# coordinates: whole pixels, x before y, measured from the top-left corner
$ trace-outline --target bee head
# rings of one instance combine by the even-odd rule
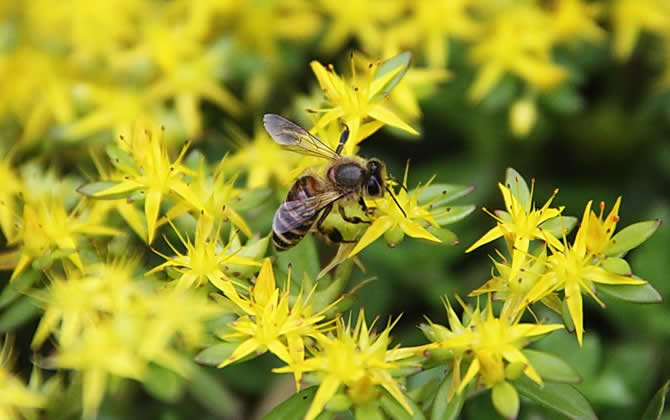
[[[375,197],[379,197],[383,196],[384,192],[385,168],[383,163],[376,159],[370,159],[367,164],[367,168],[369,176],[365,185],[365,191],[368,196]]]

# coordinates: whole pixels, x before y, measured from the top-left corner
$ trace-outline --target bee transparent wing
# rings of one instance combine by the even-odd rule
[[[275,114],[266,114],[263,119],[264,125],[266,130],[276,143],[280,144],[283,148],[305,155],[314,156],[332,160],[339,158],[339,155],[332,149],[302,127],[279,115]]]
[[[276,212],[273,221],[273,230],[282,234],[289,232],[303,225],[308,221],[314,219],[319,212],[332,203],[344,197],[340,192],[334,191],[327,191],[305,199],[290,201],[284,201]]]

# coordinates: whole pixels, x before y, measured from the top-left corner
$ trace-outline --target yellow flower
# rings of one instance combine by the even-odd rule
[[[198,137],[202,131],[200,112],[198,105],[203,98],[216,104],[233,115],[239,115],[242,105],[217,79],[217,71],[223,64],[223,51],[215,48],[201,54],[181,60],[174,68],[160,76],[149,88],[147,94],[147,99],[151,101],[173,100],[178,114],[182,119],[188,137]]]
[[[320,378],[320,385],[304,420],[313,420],[322,412],[326,404],[343,386],[347,396],[356,405],[360,405],[378,397],[377,387],[380,386],[389,392],[394,399],[411,415],[413,411],[401,389],[400,385],[392,375],[392,371],[401,365],[394,356],[394,349],[388,349],[391,341],[390,332],[395,323],[389,323],[381,333],[377,334],[369,330],[362,309],[352,330],[350,323],[345,324],[341,318],[337,320],[337,327],[334,335],[321,335],[317,337],[317,346],[312,356],[300,363],[291,363],[286,367],[275,369],[278,373],[293,372],[313,372]]]
[[[13,362],[12,350],[13,342],[13,338],[9,336],[5,336],[3,345],[0,349],[0,388],[2,391],[0,394],[0,418],[8,420],[18,420],[24,418],[21,414],[25,413],[26,409],[37,409],[45,406],[47,402],[44,396],[37,393],[31,390],[17,377],[11,373]]]
[[[552,20],[537,4],[528,2],[513,2],[493,17],[486,30],[475,42],[470,52],[471,60],[480,67],[470,91],[471,100],[480,101],[497,84],[506,72],[516,74],[537,89],[550,89],[565,79],[567,72],[552,61],[552,49],[555,40],[551,30]]]
[[[220,228],[211,229],[211,225],[206,216],[201,216],[196,227],[195,238],[193,242],[183,237],[175,227],[175,231],[187,252],[183,254],[168,242],[169,246],[177,255],[172,257],[166,256],[159,253],[167,261],[147,272],[147,275],[171,267],[181,274],[177,281],[177,288],[199,287],[204,282],[209,281],[216,287],[223,291],[228,290],[222,278],[224,274],[222,268],[224,264],[236,264],[250,266],[260,266],[261,264],[254,259],[237,255],[229,251],[230,244],[223,247],[219,240]]]
[[[507,187],[499,183],[498,186],[502,193],[506,208],[506,212],[500,211],[495,214],[489,213],[497,222],[497,226],[488,231],[485,235],[468,248],[465,252],[470,252],[478,247],[504,236],[512,255],[512,264],[509,276],[514,279],[524,263],[531,239],[539,239],[544,241],[557,249],[562,249],[562,245],[551,231],[542,227],[542,223],[559,216],[564,207],[554,208],[549,207],[558,190],[555,191],[541,209],[535,209],[533,202],[533,191],[531,191],[525,205],[520,200],[518,191],[513,192]]]
[[[594,3],[581,0],[563,0],[553,3],[549,9],[550,17],[552,20],[552,29],[557,40],[561,41],[574,42],[575,40],[582,39],[593,42],[601,41],[605,39],[606,31],[598,25],[597,19],[601,14],[603,8],[601,4]]]
[[[509,114],[509,123],[513,134],[518,137],[525,137],[530,133],[536,122],[537,118],[537,107],[534,100],[526,97],[517,101],[510,107]]]
[[[409,56],[397,56],[397,65],[382,74],[377,74],[382,65],[380,61],[368,62],[361,75],[356,70],[357,55],[352,55],[351,66],[353,74],[351,80],[347,81],[336,74],[332,65],[325,67],[317,61],[311,61],[311,67],[331,107],[316,111],[323,113],[313,130],[317,131],[329,124],[340,119],[348,126],[350,131],[349,140],[345,146],[343,154],[352,155],[357,144],[385,124],[399,128],[414,135],[418,135],[417,131],[399,118],[396,114],[386,103],[386,95],[389,85],[395,86],[394,80],[403,75],[407,67]],[[368,118],[372,117],[373,121],[365,123]],[[387,62],[395,63],[392,59]]]
[[[322,42],[322,48],[327,52],[333,52],[354,37],[358,39],[365,50],[375,53],[379,53],[384,43],[384,27],[402,14],[406,2],[398,0],[372,0],[368,1],[348,0],[319,0],[318,3],[326,16],[330,17],[330,24],[325,32],[326,36]]]
[[[600,202],[600,215],[596,216],[594,212],[590,211],[588,225],[585,236],[586,246],[588,253],[592,254],[597,257],[602,256],[612,244],[610,240],[613,235],[619,220],[618,213],[622,197],[618,197],[614,205],[605,219],[602,219],[605,206],[604,202]]]
[[[115,149],[112,162],[124,176],[123,181],[109,184],[101,183],[102,188],[91,189],[91,184],[82,186],[79,191],[93,198],[106,199],[115,199],[120,196],[127,196],[135,192],[140,192],[144,198],[144,210],[147,227],[147,243],[151,243],[154,237],[161,203],[165,195],[173,193],[186,202],[190,208],[203,209],[202,203],[182,178],[185,174],[192,175],[191,171],[180,163],[189,145],[184,146],[176,160],[171,162],[168,155],[167,147],[163,140],[162,129],[159,136],[149,131],[138,130],[128,141],[122,136],[119,141],[120,150]]]
[[[465,357],[471,357],[472,361],[458,386],[457,392],[461,393],[470,382],[479,376],[479,381],[487,387],[493,387],[507,381],[509,372],[505,369],[508,364],[523,364],[523,373],[538,384],[542,384],[542,379],[521,351],[530,342],[529,338],[546,334],[557,329],[564,328],[558,324],[550,324],[544,325],[519,322],[521,316],[511,317],[504,313],[498,317],[494,317],[490,297],[488,307],[482,312],[465,309],[471,319],[467,329],[461,331],[457,334],[435,341],[437,348],[452,350]]]
[[[408,3],[409,9],[409,17],[391,26],[386,37],[386,41],[404,48],[421,49],[430,69],[440,69],[447,66],[450,39],[470,40],[476,37],[481,29],[481,25],[475,18],[472,7],[475,2],[468,0],[419,0]]]
[[[548,258],[548,270],[526,296],[529,303],[535,302],[551,292],[563,290],[569,313],[574,324],[579,344],[582,345],[583,327],[582,293],[587,293],[603,307],[604,303],[595,295],[594,283],[618,285],[641,285],[646,283],[645,281],[612,273],[599,266],[600,262],[594,259],[594,255],[588,247],[588,239],[591,221],[591,201],[586,206],[580,227],[572,245],[556,249],[549,243],[552,253]]]
[[[17,232],[17,204],[18,195],[23,191],[23,186],[11,163],[12,157],[12,153],[8,153],[4,158],[0,159],[0,178],[4,186],[0,190],[0,230],[8,243],[12,242]]]
[[[497,275],[492,268],[491,278],[487,283],[470,293],[470,296],[476,296],[487,293],[493,293],[493,298],[504,302],[502,312],[507,314],[511,317],[515,317],[522,313],[528,304],[527,297],[530,290],[535,286],[547,269],[547,256],[546,247],[541,247],[538,253],[529,258],[525,258],[518,271],[517,277],[510,277],[512,264],[508,263],[499,252],[500,262],[492,258]],[[554,310],[560,312],[561,308],[561,303],[556,294],[552,293],[541,299],[544,304]]]
[[[226,158],[226,170],[243,170],[247,175],[247,187],[251,189],[256,188],[267,187],[273,181],[277,181],[283,186],[289,186],[294,179],[291,174],[296,167],[300,159],[299,155],[292,153],[286,153],[277,143],[272,140],[264,129],[258,126],[252,139],[247,138],[242,132],[236,129],[231,129],[231,141],[237,146],[237,150],[231,156]]]
[[[203,156],[200,163],[199,169],[189,187],[202,205],[202,209],[191,209],[188,202],[181,202],[174,205],[158,223],[162,224],[190,210],[204,211],[208,216],[200,215],[200,219],[209,221],[210,229],[205,228],[205,232],[210,231],[214,221],[228,220],[248,237],[252,236],[251,230],[241,215],[233,208],[244,190],[235,187],[236,176],[226,181],[225,173],[228,169],[228,163],[225,157],[215,167],[211,176],[207,176],[208,168]]]
[[[19,276],[34,260],[51,256],[56,257],[65,257],[79,269],[83,269],[83,263],[77,251],[79,237],[83,235],[116,235],[121,234],[118,230],[101,225],[98,221],[88,219],[86,213],[81,213],[77,207],[69,213],[61,201],[53,198],[49,198],[38,203],[24,205],[22,230],[16,238],[21,244],[17,262],[11,277],[10,281]]]
[[[266,258],[256,280],[254,287],[250,290],[248,297],[238,293],[233,282],[225,277],[221,284],[224,294],[239,310],[239,318],[229,325],[233,331],[221,338],[231,341],[241,341],[229,357],[218,366],[222,368],[253,353],[258,355],[269,351],[288,364],[302,362],[304,358],[306,339],[320,337],[325,330],[329,328],[331,322],[324,322],[325,314],[338,300],[317,313],[312,314],[312,306],[310,302],[311,293],[304,298],[301,290],[291,306],[288,291],[282,292],[276,288],[274,275],[270,259]],[[296,384],[299,388],[302,373],[295,370]]]
[[[373,221],[362,236],[349,255],[351,258],[386,232],[399,230],[401,235],[406,234],[411,237],[425,239],[439,243],[441,240],[429,232],[425,227],[438,225],[434,217],[445,209],[432,209],[431,202],[419,204],[419,197],[431,184],[432,178],[424,185],[409,192],[401,188],[399,192],[392,192],[395,199],[391,197],[391,193],[387,191],[383,198],[375,199],[371,205],[374,209]],[[406,168],[403,180],[403,185],[407,182],[408,166]]]
[[[612,22],[614,29],[614,51],[616,56],[621,59],[627,59],[632,53],[640,34],[644,31],[646,31],[660,35],[667,34],[670,29],[670,4],[664,0],[616,0],[612,8]]]

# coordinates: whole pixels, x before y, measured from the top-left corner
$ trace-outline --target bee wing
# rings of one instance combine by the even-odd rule
[[[314,156],[333,160],[339,158],[339,155],[332,149],[302,127],[279,115],[275,114],[266,114],[263,119],[264,125],[266,130],[276,143],[280,144],[283,148],[305,155]]]
[[[273,230],[282,234],[293,230],[299,227],[315,217],[322,209],[345,196],[341,193],[336,191],[327,191],[305,199],[289,201],[284,201],[276,212],[273,221]]]

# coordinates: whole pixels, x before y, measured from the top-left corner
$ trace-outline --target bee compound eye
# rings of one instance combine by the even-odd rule
[[[373,196],[377,196],[381,193],[381,189],[379,184],[377,180],[372,177],[372,178],[369,179],[367,183],[366,188],[368,195]]]

